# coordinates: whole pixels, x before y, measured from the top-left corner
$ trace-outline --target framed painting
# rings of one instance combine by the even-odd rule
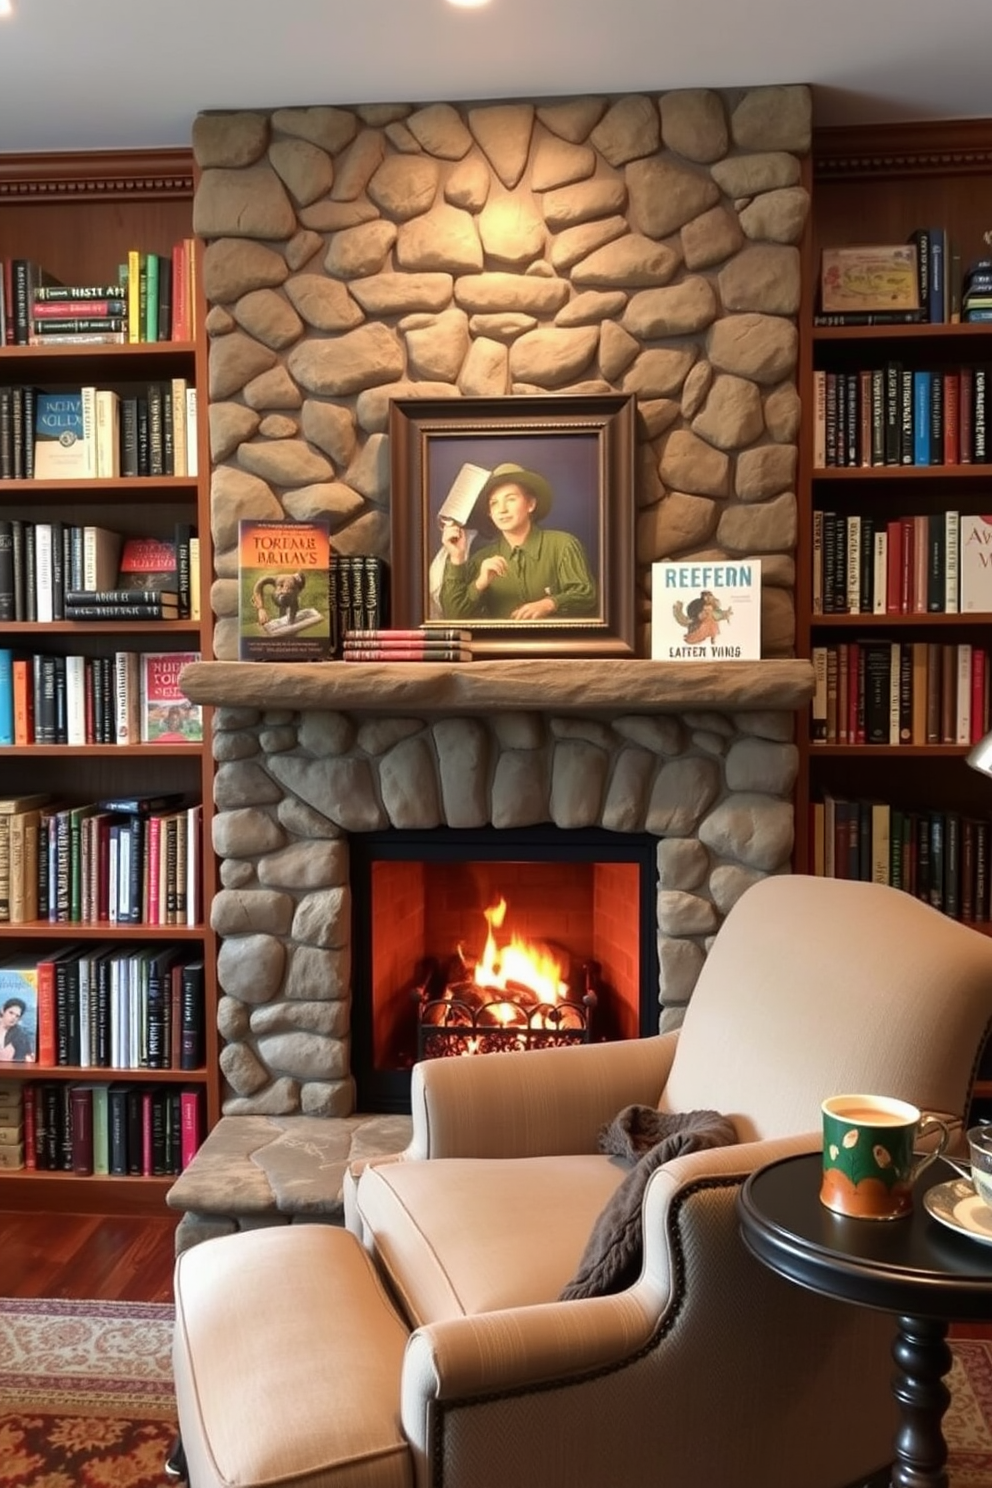
[[[480,657],[634,655],[633,477],[634,398],[614,393],[486,398],[396,399],[390,406],[391,492],[391,622],[394,627],[459,627],[470,631],[473,653]]]

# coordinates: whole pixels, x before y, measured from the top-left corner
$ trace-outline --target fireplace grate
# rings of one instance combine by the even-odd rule
[[[592,1015],[598,1000],[598,965],[590,962],[581,967],[577,981],[584,989],[580,997],[554,1002],[541,1001],[526,987],[495,990],[478,987],[473,981],[449,979],[435,962],[413,991],[418,1007],[418,1059],[429,1059],[553,1047],[591,1041]]]

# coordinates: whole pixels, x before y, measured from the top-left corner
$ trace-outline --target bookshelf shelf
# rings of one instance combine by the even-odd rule
[[[3,1182],[4,1208],[13,1211],[44,1211],[93,1214],[163,1215],[167,1213],[166,1194],[175,1181],[175,1177],[97,1176],[50,1172],[4,1171],[0,1175]]]
[[[991,724],[992,613],[943,611],[961,603],[945,557],[955,555],[963,519],[992,512],[992,443],[976,438],[982,405],[970,391],[992,364],[992,326],[958,320],[962,269],[987,254],[985,210],[992,174],[987,152],[973,150],[978,124],[958,121],[914,130],[913,126],[814,131],[811,165],[811,209],[804,242],[799,387],[805,414],[798,475],[797,654],[812,658],[823,690],[800,734],[795,857],[796,871],[882,878],[989,935],[992,793],[965,761],[971,745]],[[816,326],[822,251],[850,244],[909,242],[915,231],[946,233],[952,286],[933,323],[862,326]],[[900,613],[871,613],[882,584],[890,601],[896,586]],[[857,612],[866,595],[869,613]]]
[[[190,150],[71,153],[41,157],[0,156],[0,197],[6,183],[19,183],[0,217],[0,265],[20,258],[43,266],[65,286],[118,283],[118,268],[135,249],[170,260],[174,245],[192,241],[193,168]],[[3,621],[0,645],[47,666],[49,657],[81,656],[103,666],[119,652],[212,654],[209,458],[205,391],[200,398],[195,434],[196,475],[149,475],[94,479],[0,479],[0,520],[106,528],[124,537],[178,540],[180,531],[196,530],[200,544],[198,619],[122,621]],[[0,922],[0,960],[35,966],[77,946],[94,979],[102,958],[113,963],[113,984],[135,991],[148,985],[139,967],[154,965],[163,984],[173,961],[198,968],[184,978],[176,971],[170,985],[173,1039],[177,1038],[176,1010],[203,968],[203,1064],[194,1070],[173,1068],[109,1068],[104,1064],[3,1064],[3,1077],[27,1085],[57,1086],[67,1110],[71,1086],[129,1084],[152,1089],[167,1129],[177,1134],[179,1089],[198,1092],[199,1115],[182,1110],[184,1141],[196,1122],[204,1136],[220,1117],[220,1088],[215,937],[207,921],[192,925],[93,922],[56,924],[36,919]],[[147,794],[180,797],[185,830],[169,834],[170,852],[194,830],[204,904],[217,889],[211,838],[213,764],[208,743],[81,744],[27,743],[0,747],[0,798],[47,793],[60,808]],[[153,403],[154,384],[170,384],[179,419],[184,388],[207,389],[207,345],[201,305],[195,306],[195,339],[121,344],[78,343],[46,346],[0,344],[0,386],[67,392],[90,386]],[[0,1170],[7,1207],[162,1215],[173,1176],[148,1176],[147,1148],[143,1156],[146,1175],[85,1176],[63,1170],[69,1129],[60,1114],[61,1161],[43,1153],[39,1169]],[[150,867],[145,884],[133,870],[127,881],[143,901],[157,873]],[[96,1040],[92,986],[90,1023],[82,1025],[82,1058],[87,1059],[87,1028]],[[85,184],[96,178],[116,183],[112,194],[89,191]],[[113,1023],[114,1038],[137,1037],[122,1021]],[[184,807],[202,801],[202,826]],[[180,896],[185,879],[171,859]],[[79,1058],[74,1025],[69,1057]],[[204,737],[209,739],[210,709],[204,709]],[[80,552],[66,544],[66,564]],[[82,886],[92,895],[96,879],[86,879]],[[164,849],[157,872],[168,871]]]

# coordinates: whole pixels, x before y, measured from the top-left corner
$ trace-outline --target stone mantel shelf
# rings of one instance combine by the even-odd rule
[[[242,708],[396,713],[398,709],[422,714],[483,713],[494,711],[675,713],[710,708],[733,711],[798,710],[813,697],[814,668],[807,659],[773,659],[757,661],[668,663],[645,660],[527,659],[457,663],[274,663],[202,661],[188,665],[180,675],[180,688],[190,700],[204,705]]]

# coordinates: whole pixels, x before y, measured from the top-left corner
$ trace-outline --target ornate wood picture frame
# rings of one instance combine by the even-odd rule
[[[577,394],[487,398],[395,399],[390,406],[391,498],[391,624],[396,627],[459,627],[469,630],[475,656],[634,656],[634,398],[623,394]]]

